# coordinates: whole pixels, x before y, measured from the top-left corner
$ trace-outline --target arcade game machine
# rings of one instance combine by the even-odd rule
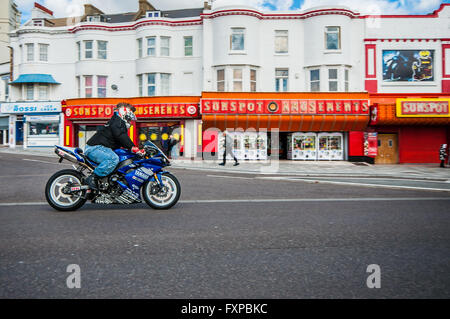
[[[292,149],[290,159],[295,160],[317,160],[317,142],[316,133],[310,133],[293,133],[291,136],[290,148]]]
[[[256,133],[256,158],[259,160],[267,160],[267,140],[268,142],[267,132],[260,132]]]
[[[343,137],[342,133],[319,133],[318,136],[319,143],[318,160],[344,160]]]

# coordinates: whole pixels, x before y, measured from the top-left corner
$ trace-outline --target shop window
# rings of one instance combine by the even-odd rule
[[[34,98],[34,84],[32,83],[27,83],[25,86],[25,99],[28,100],[33,100]]]
[[[97,49],[98,59],[107,59],[107,41],[97,41]]]
[[[230,50],[233,51],[244,51],[245,49],[245,28],[232,28],[231,30],[230,43]]]
[[[40,84],[39,87],[39,100],[48,100],[49,98],[48,94],[49,92],[49,88],[48,84]]]
[[[170,56],[170,37],[162,37],[160,38],[161,42],[160,55],[163,56]]]
[[[185,37],[184,38],[184,51],[185,56],[193,56],[193,37],[191,36],[187,36]]]
[[[39,44],[39,60],[44,62],[48,61],[48,49],[49,45],[47,44]]]
[[[338,70],[336,69],[328,69],[329,87],[329,91],[332,92],[338,91]]]
[[[280,54],[288,53],[288,31],[282,30],[278,30],[276,31],[275,32],[275,53]]]
[[[250,72],[250,91],[252,92],[256,92],[257,88],[257,71],[253,69],[251,69]]]
[[[243,91],[242,78],[242,69],[233,69],[233,91],[235,92],[239,92]]]
[[[92,59],[93,57],[93,41],[89,40],[90,41],[84,41],[85,49],[85,59]]]
[[[147,95],[150,96],[155,96],[156,94],[156,73],[149,73],[147,76]]]
[[[30,62],[34,61],[34,44],[32,43],[28,43],[26,44],[27,52],[27,61]]]
[[[288,91],[288,87],[289,71],[288,69],[276,69],[275,89],[276,89],[277,92],[284,92]]]
[[[107,77],[105,76],[97,76],[97,96],[100,98],[106,97],[106,93]]]
[[[142,58],[142,38],[141,38],[137,39],[138,57],[138,58]]]
[[[171,74],[160,73],[161,85],[161,95],[166,96],[170,95],[171,86],[170,85],[171,78]]]
[[[225,90],[225,70],[223,69],[219,69],[221,70],[217,70],[217,91],[222,92],[226,91]]]
[[[319,92],[320,90],[320,70],[318,69],[314,69],[316,70],[310,70],[310,86],[311,92]]]
[[[326,27],[325,35],[326,49],[329,50],[339,50],[341,49],[340,44],[340,27],[336,26],[330,26]]]
[[[28,124],[29,128],[29,135],[32,136],[47,135],[58,136],[59,134],[59,124],[55,122],[54,123],[36,122],[31,122]]]
[[[148,37],[147,40],[147,56],[156,56],[156,37]]]
[[[93,77],[91,76],[84,76],[85,82],[85,97],[87,98],[91,98],[93,93]]]

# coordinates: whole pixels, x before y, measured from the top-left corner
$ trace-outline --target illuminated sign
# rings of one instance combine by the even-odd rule
[[[450,99],[397,99],[397,117],[450,117],[449,107]]]
[[[175,104],[143,104],[133,105],[136,109],[135,114],[137,118],[146,118],[177,117],[198,117],[198,108],[197,104],[189,104],[177,103]],[[76,105],[65,107],[65,116],[68,118],[110,118],[114,113],[115,105]]]
[[[337,115],[352,114],[369,114],[369,100],[274,100],[245,100],[223,99],[202,99],[201,103],[202,109],[202,114],[265,114],[308,115],[320,115],[333,114]]]
[[[30,103],[2,103],[0,107],[0,113],[14,114],[35,113],[40,113],[61,112],[61,102],[32,102]]]

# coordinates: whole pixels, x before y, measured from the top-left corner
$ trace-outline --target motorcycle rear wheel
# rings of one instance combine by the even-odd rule
[[[82,176],[77,170],[66,169],[58,172],[51,176],[46,185],[45,191],[46,199],[50,206],[59,211],[73,211],[78,209],[84,205],[86,201],[86,198],[83,198],[81,191],[76,194],[71,195],[63,193],[63,188],[66,187],[69,182],[71,182],[73,187],[78,186],[82,186]]]

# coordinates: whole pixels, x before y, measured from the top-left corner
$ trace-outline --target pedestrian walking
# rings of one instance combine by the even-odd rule
[[[440,153],[439,151],[440,159],[440,167],[445,167],[446,158],[448,158],[448,153],[447,144],[442,144],[440,148]]]
[[[224,147],[223,162],[218,165],[224,166],[226,163],[226,159],[227,155],[231,155],[233,158],[235,162],[234,165],[235,166],[239,165],[239,163],[233,152],[233,140],[226,131],[223,132],[224,142]]]
[[[174,135],[171,134],[169,138],[168,147],[168,157],[172,159],[176,157],[176,153],[174,147],[175,145],[179,143],[179,138],[175,138]]]

